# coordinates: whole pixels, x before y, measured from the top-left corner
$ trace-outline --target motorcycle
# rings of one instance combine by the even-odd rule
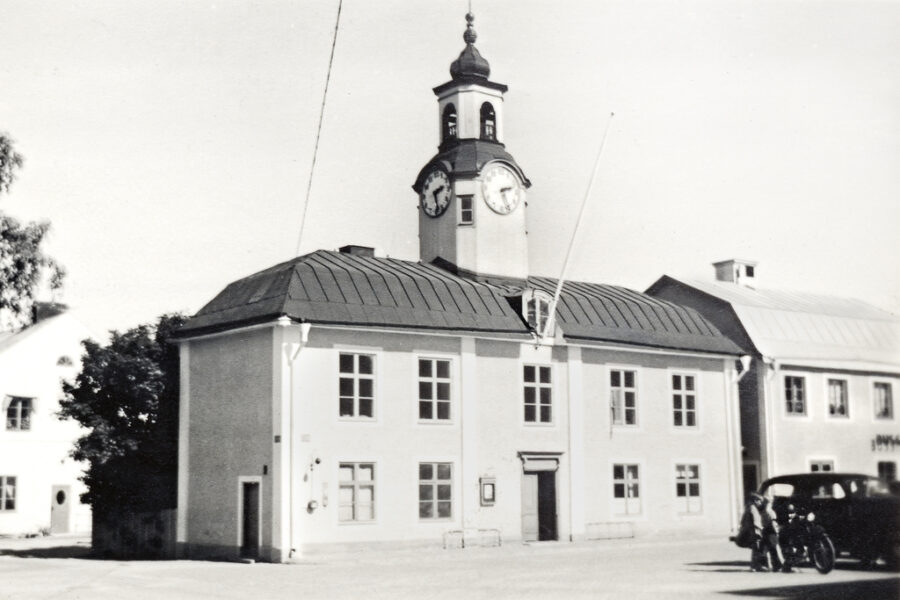
[[[835,566],[836,554],[834,546],[824,528],[815,523],[815,513],[809,513],[805,516],[794,514],[789,514],[788,521],[783,525],[779,534],[779,542],[784,560],[784,568],[787,572],[794,567],[811,563],[820,574],[828,574]]]

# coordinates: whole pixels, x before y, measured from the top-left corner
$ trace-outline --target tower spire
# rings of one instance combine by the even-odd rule
[[[477,34],[474,28],[474,15],[470,10],[465,17],[467,26],[463,36],[466,46],[458,57],[450,66],[450,74],[454,80],[469,78],[476,78],[482,80],[487,80],[490,74],[490,66],[486,59],[484,59],[474,45],[477,38]]]

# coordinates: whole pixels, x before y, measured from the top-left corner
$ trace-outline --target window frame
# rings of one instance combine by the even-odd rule
[[[677,514],[681,516],[698,516],[703,514],[703,465],[702,461],[687,459],[674,462],[674,494]],[[696,468],[696,477],[686,477],[682,478],[680,468]],[[679,495],[679,489],[681,485],[685,486],[685,495]],[[691,494],[692,485],[696,486],[697,494]]]
[[[522,363],[522,423],[526,426],[554,426],[556,414],[553,401],[554,393],[554,377],[552,364],[532,363]],[[541,390],[548,390],[549,396],[549,420],[542,419],[544,405]],[[526,381],[526,370],[530,368],[534,369],[535,380],[531,382]],[[535,389],[534,402],[528,403],[527,389]],[[528,420],[527,415],[529,405],[534,406],[534,420]],[[541,371],[547,369],[549,381],[545,382],[541,381]]]
[[[416,420],[419,424],[446,425],[454,424],[456,409],[455,391],[457,378],[455,377],[456,357],[452,356],[428,353],[414,355],[414,364],[415,374],[414,378],[415,416]],[[432,375],[426,376],[421,375],[421,361],[432,361]],[[437,362],[448,362],[447,377],[438,377],[437,372]],[[422,384],[427,381],[431,384],[432,398],[422,399]],[[440,383],[448,383],[447,400],[437,398]],[[447,418],[438,418],[439,402],[446,402],[448,413]],[[422,417],[422,402],[430,402],[432,417]]]
[[[454,497],[454,493],[456,470],[453,460],[430,459],[416,460],[417,482],[416,488],[417,492],[416,511],[418,523],[444,523],[453,521],[455,517],[456,501]],[[439,516],[440,502],[449,502],[449,516]],[[431,465],[433,476],[427,479],[422,479],[422,469],[423,465]],[[440,491],[437,486],[449,486],[449,499],[444,500],[440,499]],[[439,478],[439,466],[450,466],[449,478]],[[432,516],[422,516],[423,503],[429,503],[432,508]],[[422,498],[423,486],[431,486],[431,498]],[[448,482],[442,484],[438,482]]]
[[[789,374],[783,374],[782,398],[784,415],[791,417],[809,417],[807,376],[803,375]],[[798,401],[794,394],[798,388],[801,394],[800,402],[802,403],[802,410],[800,412],[793,410],[795,405]],[[799,388],[792,386],[788,387],[789,380],[799,380],[801,384]],[[791,381],[791,385],[795,382]]]
[[[337,388],[336,395],[338,402],[337,420],[344,422],[376,422],[378,415],[378,383],[379,353],[370,349],[344,348],[338,347],[336,355]],[[371,416],[360,416],[360,399],[365,398],[360,393],[359,379],[371,380],[371,395],[372,412]],[[353,383],[353,415],[342,415],[342,401],[349,396],[342,393],[341,384],[341,379],[351,379]],[[371,373],[359,373],[359,356],[371,357],[372,365]],[[352,355],[354,372],[350,373],[341,371],[341,357],[345,355]]]
[[[686,370],[670,369],[667,373],[670,403],[670,426],[674,431],[691,432],[700,431],[700,377],[698,372]],[[693,379],[693,390],[675,389],[675,377],[680,377],[683,385],[687,377]],[[693,396],[693,409],[688,409],[686,405],[686,398],[689,394]],[[694,425],[686,424],[687,416],[692,412],[694,419]],[[680,409],[675,406],[676,396],[681,396],[682,404]],[[683,420],[680,425],[675,422],[675,417],[680,414]]]
[[[894,421],[896,412],[894,405],[893,382],[885,379],[871,379],[870,393],[872,400],[872,413],[873,421],[877,422]],[[877,392],[879,386],[883,386],[887,390],[888,412],[888,416],[879,416],[878,407],[879,396]]]
[[[456,196],[459,207],[458,216],[458,226],[470,227],[475,225],[475,204],[474,195],[470,194],[464,194]],[[463,205],[467,203],[469,208],[467,208]],[[464,216],[468,213],[468,219]]]
[[[9,513],[17,511],[18,487],[18,477],[15,475],[0,475],[0,513]],[[7,495],[10,487],[12,491],[11,496]],[[6,507],[11,503],[11,507]]]
[[[826,411],[827,418],[841,421],[850,419],[849,390],[849,379],[845,377],[833,376],[825,376]],[[844,407],[844,414],[839,414],[832,411],[832,383],[841,383],[843,407]]]
[[[378,515],[377,508],[378,467],[375,460],[338,460],[337,465],[337,485],[338,489],[337,502],[337,522],[341,525],[363,525],[377,522]],[[360,500],[360,488],[371,487],[370,518],[366,519],[359,518],[358,507],[368,505]],[[342,510],[347,504],[342,500],[342,489],[352,489],[352,499],[349,505],[351,510],[352,518],[346,519],[342,518]],[[372,476],[370,480],[359,479],[358,474],[361,468],[366,466],[370,467]],[[342,471],[348,466],[353,469],[353,479],[347,480],[343,478]]]
[[[643,505],[643,483],[642,478],[643,464],[639,461],[622,459],[610,461],[611,500],[610,505],[611,515],[616,518],[638,518],[644,516]],[[637,496],[629,496],[629,485],[636,486]],[[616,478],[616,467],[622,467],[623,478]],[[616,495],[618,485],[624,486],[622,498]],[[637,475],[634,479],[630,478],[629,467],[634,467]],[[629,499],[637,499],[629,503]],[[620,506],[625,508],[620,510]]]
[[[4,422],[6,431],[20,431],[18,432],[32,431],[33,419],[35,410],[35,399],[31,397],[7,395],[4,404],[5,408],[4,413]],[[16,409],[16,416],[14,417],[10,414]],[[11,426],[14,421],[15,425]]]
[[[639,393],[641,386],[640,368],[632,365],[609,365],[606,376],[608,412],[608,417],[611,427],[622,430],[637,430],[641,428],[640,409],[640,400]],[[615,421],[615,407],[613,401],[614,390],[622,389],[622,403],[623,419],[621,423]],[[634,423],[629,424],[626,417],[628,408],[625,401],[625,392],[631,389],[634,394]],[[614,386],[612,380],[614,372],[621,372],[620,380],[623,384],[625,380],[624,372],[633,372],[633,386],[629,388],[622,386]]]

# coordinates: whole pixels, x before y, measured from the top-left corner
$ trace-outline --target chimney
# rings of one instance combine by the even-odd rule
[[[739,259],[730,259],[723,261],[712,263],[716,271],[716,281],[730,282],[747,287],[755,287],[757,262]]]
[[[373,247],[369,247],[357,245],[346,245],[339,248],[340,253],[350,254],[354,256],[367,257],[375,257],[375,250]]]

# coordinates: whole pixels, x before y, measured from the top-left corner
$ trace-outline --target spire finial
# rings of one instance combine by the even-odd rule
[[[467,27],[463,37],[465,42],[470,45],[475,43],[477,38],[477,34],[475,30],[473,25],[474,19],[474,14],[470,11],[465,16],[467,23]]]

